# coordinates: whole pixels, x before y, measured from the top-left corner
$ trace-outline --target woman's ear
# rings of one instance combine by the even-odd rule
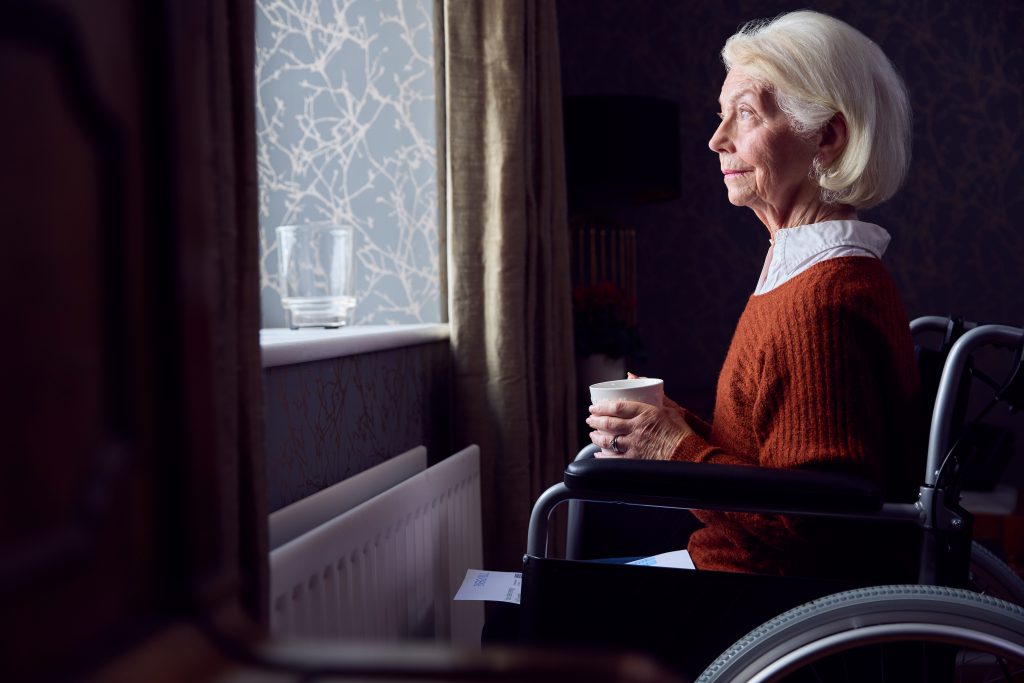
[[[848,128],[844,115],[838,111],[824,126],[821,130],[821,135],[818,145],[818,155],[822,168],[828,168],[835,159],[839,157],[848,142]]]

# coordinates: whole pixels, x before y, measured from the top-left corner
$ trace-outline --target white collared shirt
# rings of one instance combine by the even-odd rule
[[[759,295],[769,292],[818,263],[829,259],[850,256],[863,256],[881,258],[889,244],[890,236],[887,231],[877,225],[856,220],[833,220],[818,223],[777,230],[771,243],[761,275],[754,294]]]

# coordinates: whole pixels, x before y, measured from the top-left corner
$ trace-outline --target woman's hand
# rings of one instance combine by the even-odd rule
[[[585,422],[596,431],[590,433],[591,441],[603,449],[596,457],[618,457],[648,459],[670,459],[681,441],[693,431],[684,419],[681,409],[672,401],[665,396],[661,407],[639,402],[618,400],[598,402],[590,407],[590,415]]]

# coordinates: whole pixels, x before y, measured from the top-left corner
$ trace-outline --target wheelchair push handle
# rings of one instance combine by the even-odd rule
[[[925,477],[925,485],[933,487],[938,483],[939,471],[950,448],[950,438],[954,417],[956,397],[963,375],[971,361],[972,354],[984,345],[1018,350],[1024,342],[1024,332],[1019,328],[1003,325],[988,324],[977,326],[964,333],[952,346],[941,375],[930,427]],[[1024,388],[1020,387],[1024,380],[1018,352],[1018,363],[1001,392],[1008,392],[1009,397],[1015,397],[1017,392],[1024,393]]]

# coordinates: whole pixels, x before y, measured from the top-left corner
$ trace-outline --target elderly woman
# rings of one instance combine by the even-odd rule
[[[770,245],[761,274],[738,323],[719,378],[713,422],[709,425],[667,399],[661,407],[625,401],[599,403],[590,409],[591,439],[609,456],[851,472],[879,481],[888,499],[913,497],[923,449],[919,383],[906,316],[897,289],[880,260],[891,237],[882,227],[858,220],[858,213],[893,196],[906,174],[910,160],[911,115],[905,86],[880,48],[848,24],[816,12],[798,11],[764,22],[751,22],[728,40],[721,53],[727,70],[719,101],[721,122],[708,143],[719,159],[729,202],[753,210],[769,231]],[[688,547],[697,568],[803,575],[861,576],[888,562],[886,547],[901,543],[894,533],[848,525],[838,532],[836,523],[767,515],[699,512],[704,527],[691,536]]]

